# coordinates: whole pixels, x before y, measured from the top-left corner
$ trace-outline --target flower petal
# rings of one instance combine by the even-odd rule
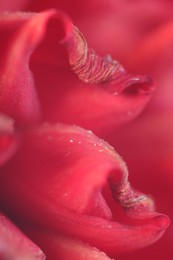
[[[93,48],[97,50],[99,54],[105,55],[106,53],[110,53],[125,63],[136,45],[139,39],[169,19],[172,19],[172,1],[159,0],[161,1],[149,0],[132,1],[126,0],[121,1],[117,0],[112,1],[110,0],[89,0],[86,2],[78,0],[74,0],[70,1],[66,0],[45,0],[44,2],[41,0],[34,1],[30,0],[29,6],[27,6],[25,10],[40,12],[46,9],[53,8],[60,9],[66,12],[85,35]]]
[[[39,245],[45,250],[46,256],[49,259],[59,259],[64,260],[69,259],[69,255],[71,260],[90,260],[94,258],[94,259],[103,260],[111,260],[105,253],[100,251],[96,248],[92,247],[87,244],[72,238],[63,236],[53,232],[49,232],[48,230],[38,230],[36,229],[32,230],[32,227],[29,227],[27,231],[32,236],[34,232],[35,240],[39,241]],[[46,242],[49,241],[49,243]]]
[[[172,112],[169,112],[161,114],[145,114],[140,118],[128,126],[128,129],[124,129],[115,136],[113,138],[117,148],[120,152],[128,164],[130,172],[132,172],[131,179],[136,187],[146,193],[152,194],[156,200],[158,210],[166,213],[170,217],[172,222],[173,216],[172,200],[173,194],[172,186],[173,186],[173,134],[173,121]],[[157,257],[159,260],[164,258],[171,260],[173,256],[172,243],[172,232],[173,226],[171,222],[170,227],[163,238],[158,243],[139,252],[133,253],[127,256],[134,260],[139,259],[145,260],[148,254],[151,258]],[[135,146],[135,150],[131,148]]]
[[[15,226],[4,216],[0,213],[0,258],[3,259],[20,259],[33,260],[35,259],[40,260],[44,260],[45,256],[41,250],[30,240]]]
[[[101,140],[91,133],[74,126],[59,125],[53,126],[48,125],[34,130],[28,134],[20,151],[8,165],[3,167],[1,175],[1,184],[0,188],[1,204],[4,210],[15,217],[21,223],[24,218],[26,222],[35,223],[54,232],[63,233],[79,239],[107,253],[121,251],[143,247],[156,241],[163,233],[169,222],[167,217],[155,212],[151,199],[132,189],[127,179],[127,168],[122,160],[108,144]],[[116,202],[109,208],[108,203],[109,199],[104,194],[103,190],[109,182],[112,189],[112,194],[118,203],[125,208],[127,214],[126,219],[124,224],[116,221],[116,216],[113,211],[116,206]]]
[[[33,19],[30,19],[32,15],[30,14],[14,13],[10,14],[6,13],[0,15],[0,33],[1,41],[0,46],[3,51],[1,54],[0,84],[1,97],[0,98],[0,111],[11,116],[19,123],[28,123],[38,121],[40,116],[40,112],[39,103],[35,89],[33,78],[32,74],[29,68],[29,58],[33,50],[38,42],[39,38],[42,33],[41,27],[36,29],[36,24],[37,20]]]
[[[172,110],[172,101],[173,97],[172,90],[172,74],[173,62],[172,64],[173,56],[172,48],[173,42],[173,23],[172,21],[163,25],[143,39],[136,48],[136,52],[132,54],[134,58],[130,59],[129,65],[134,71],[138,71],[138,73],[149,73],[156,79],[158,87],[156,91],[155,96],[149,108],[151,111],[158,110],[163,110]]]
[[[31,60],[31,67],[34,74],[43,109],[44,117],[47,121],[55,122],[59,121],[64,123],[77,124],[87,129],[91,129],[96,133],[103,136],[126,122],[131,120],[138,115],[145,106],[151,96],[152,92],[155,87],[151,79],[147,76],[129,75],[122,66],[115,61],[112,61],[110,57],[105,58],[101,58],[88,48],[86,48],[86,42],[81,34],[66,16],[58,11],[51,14],[49,10],[49,20],[48,22],[46,12],[37,15],[37,25],[45,32],[45,37],[40,37],[40,44],[34,53]],[[69,60],[73,70],[88,84],[82,82],[75,76],[67,62],[68,60],[66,49],[68,50]],[[78,61],[86,54],[87,56],[86,61]],[[39,16],[44,19],[39,19]],[[81,68],[75,69],[77,67]]]

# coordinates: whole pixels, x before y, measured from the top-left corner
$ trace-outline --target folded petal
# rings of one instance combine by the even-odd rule
[[[36,92],[35,81],[43,110],[43,115],[48,121],[70,123],[76,124],[92,130],[101,135],[105,135],[106,132],[112,131],[124,123],[129,121],[139,114],[149,100],[154,87],[152,80],[148,76],[129,75],[120,64],[109,56],[105,58],[100,57],[88,47],[84,38],[66,15],[57,11],[51,10],[38,14],[17,13],[11,14],[5,14],[1,16],[1,32],[3,39],[1,48],[5,50],[2,56],[3,65],[0,72],[1,92],[0,107],[0,111],[13,117],[19,123],[26,123],[38,121],[40,116],[39,101]],[[83,80],[81,81],[76,77],[72,70]],[[29,64],[34,74],[34,80],[30,69]],[[70,63],[71,66],[68,65],[68,58]],[[69,58],[66,56],[68,51]]]
[[[41,250],[30,240],[14,225],[7,219],[4,215],[0,214],[0,258],[3,259],[24,259],[29,260],[33,259],[44,260],[45,256]]]
[[[41,0],[34,1],[30,0],[28,6],[26,6],[25,10],[41,12],[46,9],[53,8],[60,9],[66,12],[85,35],[93,48],[103,55],[110,53],[125,63],[135,47],[138,40],[169,19],[172,19],[172,1],[168,1],[162,0],[158,1],[152,0],[147,0],[133,1],[125,0],[121,1],[117,0],[112,1],[110,0],[90,0],[86,2],[78,0],[67,1],[65,0],[45,0],[44,2]]]
[[[76,124],[91,130],[103,136],[107,132],[112,131],[124,123],[129,121],[138,115],[145,106],[149,99],[155,87],[150,77],[137,75],[129,75],[122,66],[108,55],[105,59],[101,57],[88,47],[84,38],[77,28],[73,25],[69,18],[62,13],[54,11],[49,11],[34,15],[33,19],[44,35],[38,34],[40,44],[33,54],[30,63],[35,79],[43,110],[44,118],[48,121],[55,122],[60,121],[64,123]],[[79,80],[75,74],[79,75]],[[68,58],[70,65],[68,64]]]
[[[57,126],[46,125],[28,133],[20,150],[16,156],[6,165],[2,168],[0,190],[2,208],[9,214],[14,216],[23,225],[27,227],[28,223],[35,223],[38,227],[47,229],[55,233],[62,233],[86,242],[104,252],[115,255],[115,252],[143,247],[156,241],[163,233],[169,222],[168,218],[161,214],[156,213],[154,207],[153,202],[149,197],[134,190],[130,185],[127,178],[127,169],[125,164],[116,152],[108,144],[101,140],[91,133],[74,126],[70,127],[58,124]],[[117,202],[124,210],[122,222],[116,221],[117,212],[116,208]],[[113,199],[111,205],[109,205],[110,197],[106,193],[107,187]]]

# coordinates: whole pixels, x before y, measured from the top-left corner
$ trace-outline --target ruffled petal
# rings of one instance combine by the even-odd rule
[[[91,129],[96,133],[102,136],[120,126],[124,123],[131,120],[138,115],[145,106],[149,99],[155,87],[150,77],[137,75],[129,75],[121,65],[116,61],[112,60],[109,55],[107,58],[98,57],[95,52],[88,48],[86,42],[78,29],[76,29],[68,17],[59,12],[53,11],[36,14],[37,25],[44,33],[39,39],[41,43],[33,54],[31,61],[31,68],[34,74],[39,95],[42,105],[44,117],[47,121],[55,122],[59,121],[64,123],[77,124],[87,129]],[[72,70],[79,76],[82,81],[76,77]],[[70,66],[68,64],[68,58]],[[81,58],[87,56],[86,58]]]
[[[35,259],[40,260],[44,260],[45,256],[41,250],[30,240],[15,226],[7,219],[4,215],[0,214],[0,258],[3,259],[20,259],[33,260]]]
[[[169,223],[168,218],[164,215],[156,213],[153,202],[149,197],[134,190],[130,185],[127,178],[127,169],[125,164],[115,151],[108,144],[101,140],[91,133],[74,126],[70,127],[58,124],[57,126],[46,125],[28,133],[20,151],[2,170],[0,188],[1,202],[2,208],[20,222],[27,226],[27,222],[36,224],[42,228],[46,228],[50,231],[66,234],[71,237],[76,238],[93,246],[104,252],[115,255],[115,252],[143,247],[156,241],[163,233]],[[116,207],[117,203],[124,209],[124,213],[123,223],[116,221]],[[113,203],[109,205],[110,198],[105,191],[107,188],[113,197]],[[25,223],[21,220],[25,219]]]
[[[152,0],[147,0],[133,1],[125,0],[121,1],[117,0],[112,1],[108,0],[90,0],[86,2],[78,0],[67,1],[65,0],[45,0],[44,2],[41,0],[34,1],[30,0],[29,5],[24,9],[31,11],[42,11],[46,9],[53,8],[60,9],[66,12],[85,35],[91,46],[98,51],[101,55],[111,54],[110,53],[122,61],[126,63],[129,56],[135,48],[137,42],[145,35],[149,33],[166,21],[172,18],[172,1],[168,1],[162,0],[158,1]]]

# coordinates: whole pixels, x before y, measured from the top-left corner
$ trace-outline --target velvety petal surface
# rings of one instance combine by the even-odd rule
[[[131,182],[140,190],[155,197],[159,212],[164,212],[172,218],[172,160],[172,49],[172,1],[143,0],[137,1],[97,1],[66,1],[56,0],[23,2],[17,1],[1,1],[0,10],[15,10],[23,7],[28,11],[41,11],[51,7],[63,10],[73,19],[76,28],[69,17],[59,11],[51,10],[41,13],[23,13],[3,14],[0,20],[1,47],[0,90],[0,112],[8,114],[0,117],[0,164],[2,165],[0,189],[2,208],[45,252],[50,260],[60,256],[64,259],[69,259],[69,251],[72,259],[109,259],[118,255],[118,252],[147,246],[160,238],[169,222],[166,216],[156,213],[152,198],[132,189],[127,178],[127,168],[122,160],[111,147],[88,132],[74,126],[69,127],[62,124],[42,126],[27,133],[20,150],[9,163],[4,165],[18,149],[18,140],[11,115],[19,125],[38,122],[40,118],[40,102],[42,113],[42,119],[51,122],[75,123],[107,138],[120,152],[129,165]],[[172,260],[173,254],[172,250],[173,232],[172,224],[164,237],[153,246],[118,257],[120,259],[138,260],[161,259]],[[136,72],[150,74],[155,78],[159,87],[146,113],[137,121],[115,135],[115,129],[137,116],[149,101],[154,85],[148,76],[136,75]],[[123,62],[124,66],[113,57]],[[102,251],[106,252],[109,256],[104,255]],[[156,111],[163,112],[156,115]]]
[[[39,103],[34,85],[33,77],[31,72],[29,68],[29,58],[31,54],[35,44],[37,43],[41,33],[41,28],[36,30],[36,24],[34,19],[30,19],[31,14],[13,13],[9,14],[5,13],[0,15],[0,36],[1,38],[0,47],[3,52],[1,52],[0,82],[0,90],[1,94],[0,99],[0,112],[11,116],[19,123],[29,123],[34,122],[39,120],[40,114]]]
[[[55,234],[65,234],[69,237],[76,238],[109,254],[115,256],[117,252],[143,247],[156,241],[163,233],[169,223],[168,218],[164,215],[156,213],[152,199],[145,195],[132,189],[127,178],[128,172],[125,164],[116,152],[108,144],[101,140],[91,133],[77,127],[57,124],[57,126],[45,125],[28,133],[19,152],[12,159],[9,163],[2,168],[1,177],[0,196],[1,206],[5,212],[13,217],[21,225],[24,230],[30,225],[37,225],[37,229],[44,229]],[[34,235],[30,234],[32,238],[38,245],[42,244],[41,236],[38,240]],[[119,222],[118,204],[125,210],[120,213],[123,217]]]
[[[86,41],[80,32],[64,14],[54,11],[48,11],[35,15],[36,23],[44,32],[44,36],[40,37],[40,44],[31,57],[30,65],[33,72],[43,111],[43,116],[47,121],[69,123],[76,124],[91,130],[102,136],[123,124],[131,120],[139,114],[148,101],[155,87],[150,77],[137,75],[131,75],[127,73],[123,66],[109,56],[104,58],[99,56],[91,49],[87,45]]]
[[[104,135],[106,130],[109,131],[132,119],[141,111],[148,101],[154,88],[153,83],[149,77],[136,75],[129,75],[121,65],[110,57],[103,58],[97,55],[94,51],[87,47],[86,41],[82,35],[65,14],[54,10],[50,10],[39,14],[26,13],[6,14],[1,17],[1,32],[3,35],[3,40],[1,44],[5,51],[2,58],[3,64],[1,71],[1,111],[14,117],[20,123],[34,121],[38,121],[39,115],[39,101],[36,94],[35,85],[36,85],[43,112],[43,118],[49,121],[69,123],[77,124],[88,129],[92,129],[97,134]],[[33,77],[29,68],[31,67]],[[76,73],[82,81],[78,79]]]

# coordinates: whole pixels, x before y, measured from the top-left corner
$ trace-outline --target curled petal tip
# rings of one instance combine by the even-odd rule
[[[159,228],[164,231],[169,227],[170,223],[170,219],[167,215],[163,214],[159,214],[154,217],[155,219],[155,224],[158,225]]]
[[[121,78],[118,83],[119,87],[118,93],[129,94],[139,94],[137,93],[144,94],[150,94],[155,90],[156,86],[153,80],[150,76],[132,75],[126,75],[126,76]]]
[[[95,51],[89,48],[86,41],[84,37],[81,33],[77,28],[73,26],[72,35],[65,43],[69,54],[69,61],[73,71],[74,71],[83,82],[93,84],[101,84],[102,87],[109,92],[115,95],[120,93],[125,90],[129,93],[134,93],[138,91],[144,94],[148,94],[152,92],[155,88],[152,79],[148,76],[132,75],[128,74],[123,66],[117,61],[112,59],[112,58],[109,54],[105,57],[101,57],[95,53]]]

